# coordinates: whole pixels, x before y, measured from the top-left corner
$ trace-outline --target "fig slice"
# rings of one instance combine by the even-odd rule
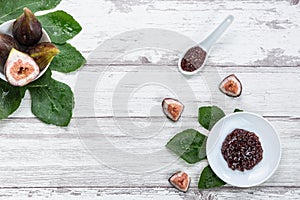
[[[220,91],[227,95],[228,96],[233,97],[237,97],[241,95],[242,91],[242,85],[239,79],[233,74],[232,74],[223,79],[224,80],[220,83],[219,87]]]
[[[183,111],[184,107],[184,106],[181,102],[176,99],[170,98],[165,98],[162,102],[162,106],[164,114],[169,118],[174,121],[177,121],[180,117]]]
[[[183,192],[187,192],[188,189],[191,181],[191,179],[187,173],[181,171],[177,171],[179,172],[174,173],[169,179],[170,184],[177,189]]]
[[[6,79],[9,83],[14,86],[23,86],[29,83],[35,79],[38,75],[40,70],[38,66],[33,59],[28,55],[13,48],[12,49],[5,64],[5,69],[4,67]]]

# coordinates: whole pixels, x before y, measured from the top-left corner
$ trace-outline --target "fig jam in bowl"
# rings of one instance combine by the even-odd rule
[[[261,184],[273,175],[279,164],[281,156],[281,148],[279,136],[273,126],[265,119],[257,114],[246,112],[239,112],[228,115],[217,122],[209,133],[206,146],[207,156],[209,164],[218,177],[230,185],[241,187],[249,187]]]
[[[7,34],[11,36],[12,36],[12,32],[13,24],[15,21],[15,19],[11,20],[10,20],[0,25],[0,33]],[[51,40],[49,36],[45,30],[43,28],[42,31],[42,36],[38,43],[45,42],[51,42]],[[47,70],[50,64],[50,63],[41,71],[40,71],[39,75],[33,80],[35,80],[42,76]],[[6,76],[2,73],[0,73],[0,78],[5,81],[7,81]]]

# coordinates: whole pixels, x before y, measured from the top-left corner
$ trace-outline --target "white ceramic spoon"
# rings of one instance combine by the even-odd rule
[[[202,67],[205,63],[207,59],[208,55],[210,49],[213,45],[221,36],[226,30],[233,21],[234,19],[235,18],[231,15],[229,15],[211,34],[205,39],[197,45],[190,48],[182,54],[181,58],[178,61],[178,67],[180,72],[185,75],[192,75],[198,72]],[[201,66],[197,66],[197,69],[193,71],[187,71],[183,70],[181,64],[182,60],[186,54],[188,50],[194,47],[198,47],[197,46],[204,50],[206,53],[205,59],[204,60]]]

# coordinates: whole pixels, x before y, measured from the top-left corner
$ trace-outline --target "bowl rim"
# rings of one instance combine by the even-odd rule
[[[0,33],[4,34],[8,34],[8,35],[12,36],[12,33],[10,32],[3,32],[1,29],[4,27],[8,27],[9,30],[12,29],[13,23],[14,23],[16,19],[12,19],[12,20],[7,21],[1,24],[0,27]],[[46,29],[42,28],[42,36],[40,40],[37,44],[43,42],[51,42],[51,40],[48,34],[45,30]],[[46,72],[49,67],[51,63],[51,62],[41,71],[40,71],[37,77],[30,82],[32,82],[38,79]],[[4,81],[8,82],[6,77],[5,74],[0,72],[0,79],[4,80]]]
[[[275,136],[278,142],[279,146],[279,155],[275,166],[274,167],[265,178],[259,181],[252,184],[236,184],[229,182],[231,181],[223,180],[222,178],[218,173],[218,171],[209,163],[212,163],[212,160],[209,153],[207,153],[207,160],[212,169],[217,176],[225,182],[233,186],[245,188],[251,187],[262,184],[264,182],[267,180],[274,174],[278,167],[279,166],[282,155],[282,148],[280,138],[278,133],[274,126],[266,119],[262,116],[258,114],[251,112],[244,111],[242,112],[237,112],[229,114],[225,116],[216,123],[209,132],[208,135],[206,146],[206,149],[210,149],[208,147],[210,142],[209,141],[211,137],[209,137],[211,132],[213,132],[215,128],[216,127],[226,119],[233,116],[238,115],[249,115],[254,116],[262,120],[270,126],[273,130],[275,134],[274,136]]]

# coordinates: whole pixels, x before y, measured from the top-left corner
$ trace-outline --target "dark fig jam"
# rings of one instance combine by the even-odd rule
[[[189,72],[192,72],[200,68],[204,62],[207,54],[207,52],[198,46],[196,46],[189,49],[184,56],[181,61],[181,66],[182,70]]]
[[[242,171],[251,169],[261,161],[263,157],[263,150],[259,138],[255,133],[242,129],[236,129],[230,133],[225,139],[222,146],[221,151],[223,156],[227,163],[229,168],[233,170],[237,170]]]

